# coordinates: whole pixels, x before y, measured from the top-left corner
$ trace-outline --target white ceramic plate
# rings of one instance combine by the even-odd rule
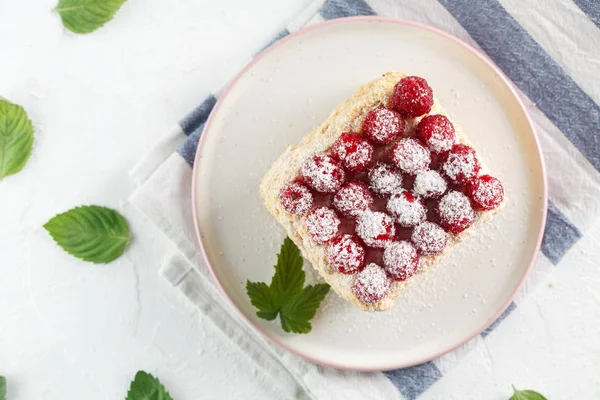
[[[472,49],[448,35],[417,24],[380,18],[351,18],[322,24],[292,35],[273,46],[242,71],[221,97],[208,122],[200,144],[195,166],[193,194],[198,235],[207,260],[223,290],[243,316],[274,342],[311,360],[338,367],[365,370],[391,369],[425,362],[458,346],[479,333],[494,320],[509,303],[521,284],[538,250],[545,220],[546,194],[543,162],[531,124],[516,95],[500,72]],[[398,299],[392,310],[379,313],[363,313],[342,300],[332,291],[313,320],[313,331],[306,336],[283,333],[278,321],[270,322],[258,319],[245,291],[245,280],[270,282],[277,253],[285,234],[264,207],[258,193],[259,182],[271,164],[289,144],[295,144],[330,113],[335,106],[358,89],[360,85],[389,70],[398,70],[426,78],[443,105],[466,133],[492,172],[503,181],[509,200],[507,207],[476,235],[455,248],[450,257],[434,270],[417,276],[410,291]],[[307,262],[304,270],[312,271]]]

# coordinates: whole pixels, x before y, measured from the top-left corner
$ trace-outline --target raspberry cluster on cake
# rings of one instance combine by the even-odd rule
[[[488,174],[477,153],[458,126],[444,112],[425,79],[389,71],[380,78],[361,87],[360,91],[338,106],[326,120],[303,139],[298,146],[291,146],[272,166],[263,179],[260,191],[267,207],[312,264],[339,295],[364,310],[384,310],[390,308],[397,296],[409,286],[412,276],[432,266],[472,229],[474,224],[486,220],[504,205],[504,190],[500,181]]]

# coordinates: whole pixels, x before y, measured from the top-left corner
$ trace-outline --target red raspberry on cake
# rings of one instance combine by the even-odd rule
[[[403,180],[400,172],[390,165],[383,163],[376,163],[369,171],[368,176],[369,186],[374,192],[380,196],[385,197],[402,190],[402,184]]]
[[[414,138],[403,138],[394,147],[392,151],[392,160],[396,166],[403,172],[410,175],[414,175],[419,172],[427,170],[431,161],[430,151]]]
[[[438,225],[432,222],[424,221],[415,228],[411,236],[411,241],[419,252],[424,255],[433,255],[441,253],[446,246],[448,238],[448,234]]]
[[[366,304],[373,304],[378,302],[385,298],[389,292],[391,281],[383,268],[374,263],[370,263],[361,271],[356,274],[354,280],[352,287],[354,293],[360,301]]]
[[[306,213],[313,206],[313,197],[309,189],[299,181],[292,181],[281,188],[279,195],[279,199],[284,209],[291,214],[302,215]]]
[[[320,207],[314,209],[307,214],[304,220],[305,227],[313,240],[320,244],[327,242],[336,236],[341,222],[340,220],[334,211],[326,207]]]
[[[397,111],[406,118],[414,118],[428,113],[433,105],[433,93],[431,88],[425,79],[415,76],[409,76],[402,79],[395,85],[391,99],[391,108]]]
[[[462,193],[457,191],[451,191],[441,198],[436,209],[441,222],[442,227],[446,229],[449,233],[458,234],[473,224],[475,215],[470,202],[469,198]]]
[[[416,129],[416,136],[434,153],[440,153],[448,151],[451,149],[456,140],[456,136],[454,127],[450,120],[446,116],[438,114],[433,115],[428,115],[422,118]]]
[[[347,217],[357,217],[366,211],[371,209],[374,201],[373,197],[366,185],[362,182],[356,181],[346,183],[338,190],[333,199],[333,205],[336,210]]]
[[[346,274],[352,274],[364,268],[365,250],[357,236],[352,234],[345,234],[340,236],[335,237],[330,243],[327,250],[327,257],[331,266],[340,272]]]
[[[412,276],[416,272],[418,265],[418,253],[414,246],[409,241],[401,241],[397,242],[393,242],[385,248],[383,256],[384,267],[389,276],[398,281],[403,281]]]
[[[477,157],[475,150],[469,146],[462,144],[455,144],[450,151],[444,157],[440,169],[445,176],[453,183],[460,186],[464,186],[468,181],[476,177],[480,169],[480,163]]]
[[[388,212],[395,217],[396,221],[400,226],[408,228],[408,227],[412,227],[420,223],[426,219],[426,208],[422,201],[411,192],[402,190],[402,192],[392,195],[388,201],[386,207]]]
[[[301,173],[306,183],[315,190],[319,192],[332,193],[338,190],[344,182],[345,178],[345,173],[342,167],[331,157],[323,153],[319,153],[305,160],[301,168]]]
[[[447,182],[436,170],[428,170],[427,171],[421,172],[416,175],[413,186],[413,190],[416,194],[425,198],[438,198],[446,192],[447,188]]]
[[[366,171],[371,164],[373,159],[373,147],[362,135],[351,132],[345,132],[334,143],[332,149],[332,155],[340,161],[345,169],[351,172],[361,172]]]
[[[370,111],[367,115],[362,125],[363,134],[376,143],[381,144],[390,144],[402,134],[404,130],[404,121],[400,115],[396,112],[381,106]]]
[[[395,238],[395,227],[393,218],[385,213],[368,211],[364,213],[357,219],[356,232],[368,247],[382,248]]]
[[[502,183],[497,179],[489,175],[484,175],[475,178],[468,182],[465,189],[472,202],[474,208],[481,211],[486,210],[491,210],[499,206],[502,202],[504,198],[504,189]]]

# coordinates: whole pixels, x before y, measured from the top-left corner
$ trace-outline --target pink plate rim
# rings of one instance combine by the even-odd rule
[[[284,349],[309,361],[326,366],[347,370],[364,371],[377,371],[404,368],[428,362],[459,347],[479,334],[500,316],[512,301],[524,283],[535,261],[541,245],[547,213],[547,205],[548,199],[546,169],[538,137],[531,119],[523,103],[512,84],[502,71],[490,61],[487,57],[467,43],[439,29],[417,22],[396,18],[373,16],[358,16],[331,20],[304,28],[288,35],[264,50],[243,68],[227,86],[216,103],[207,121],[199,142],[195,158],[192,179],[192,203],[195,231],[201,249],[202,255],[220,289],[230,303],[247,323],[269,340]],[[486,63],[502,80],[516,99],[527,120],[534,137],[540,160],[543,180],[543,203],[545,204],[535,249],[529,264],[519,283],[502,307],[482,326],[469,335],[462,341],[436,353],[417,361],[392,365],[386,365],[382,367],[374,367],[362,368],[339,364],[321,359],[316,356],[299,352],[264,331],[242,312],[225,290],[208,258],[198,224],[197,201],[196,195],[199,160],[201,156],[206,135],[209,131],[214,118],[230,91],[247,71],[267,54],[288,41],[310,31],[317,30],[331,25],[347,23],[356,21],[379,22],[390,22],[417,27],[433,32],[457,43],[465,48]]]

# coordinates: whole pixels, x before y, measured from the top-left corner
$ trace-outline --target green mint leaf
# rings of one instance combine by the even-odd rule
[[[1,376],[0,377],[0,400],[6,400],[6,378]]]
[[[518,390],[513,386],[514,395],[508,400],[546,400],[548,399],[539,393],[532,390]]]
[[[138,371],[135,376],[134,380],[131,383],[130,388],[127,394],[126,400],[173,400],[172,398],[158,379],[143,371]]]
[[[274,320],[279,313],[282,328],[287,332],[302,333],[309,333],[312,328],[310,322],[330,288],[328,284],[320,284],[304,287],[305,273],[302,269],[303,260],[297,247],[290,238],[286,237],[282,245],[275,268],[275,273],[269,286],[263,282],[253,282],[247,281],[246,289],[252,305],[258,309],[257,316],[266,320]]]
[[[68,253],[83,260],[95,263],[108,263],[116,259],[123,254],[130,241],[130,235],[128,223],[117,211],[105,207],[91,205],[78,207],[56,216],[46,223],[44,227],[58,244]]]
[[[34,130],[32,124],[25,111],[21,106],[14,104],[0,98],[0,180],[7,176],[14,174],[22,170],[30,156],[32,151]]]
[[[101,27],[106,23],[111,20],[120,7],[124,4],[126,0],[60,0],[55,10],[60,14],[63,24],[68,30],[78,34],[84,34],[92,32]]]
[[[280,315],[282,327],[286,332],[307,333],[311,331],[312,327],[309,321],[313,318],[322,301],[328,293],[330,288],[328,284],[315,284],[317,285],[305,287],[300,293],[293,296],[287,301],[282,304]]]

